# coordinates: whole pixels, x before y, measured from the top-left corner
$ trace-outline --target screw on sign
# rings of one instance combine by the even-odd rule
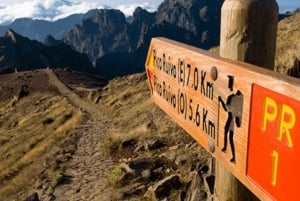
[[[299,124],[300,114],[300,80],[290,78],[262,68],[241,62],[235,62],[194,47],[163,38],[152,38],[146,62],[146,68],[152,100],[176,122],[183,128],[200,144],[205,148],[237,178],[261,200],[277,200],[282,201],[298,199],[297,183],[300,179],[300,164],[297,160],[300,154],[300,128]]]

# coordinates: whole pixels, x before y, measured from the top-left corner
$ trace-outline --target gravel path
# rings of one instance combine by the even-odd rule
[[[77,149],[68,164],[65,174],[71,178],[67,184],[61,185],[56,188],[54,193],[55,201],[81,201],[85,200],[92,201],[107,201],[111,200],[112,190],[108,183],[107,176],[108,171],[112,168],[113,164],[112,161],[106,159],[101,150],[101,143],[109,121],[105,113],[98,108],[93,106],[91,103],[87,103],[78,96],[63,84],[59,80],[53,71],[49,69],[45,70],[49,78],[50,83],[56,86],[63,96],[64,96],[74,105],[89,114],[89,119],[85,124],[78,127],[74,132],[78,132],[80,138],[77,145]]]

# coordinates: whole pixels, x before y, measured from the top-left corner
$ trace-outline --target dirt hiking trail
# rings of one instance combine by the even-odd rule
[[[89,117],[87,121],[73,131],[80,136],[77,145],[77,149],[68,163],[66,170],[63,174],[69,179],[65,184],[57,186],[54,192],[54,196],[53,197],[55,201],[80,201],[84,200],[93,201],[111,201],[112,189],[109,184],[107,177],[107,173],[111,169],[113,165],[112,161],[106,159],[101,150],[101,144],[106,131],[107,125],[109,124],[109,120],[103,111],[100,110],[100,107],[95,107],[90,103],[86,102],[62,83],[51,69],[45,70],[49,78],[49,82],[57,87],[61,94],[69,100],[71,104],[81,109],[84,113],[86,112]]]

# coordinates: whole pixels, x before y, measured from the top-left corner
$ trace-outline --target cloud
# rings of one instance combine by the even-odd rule
[[[29,0],[27,1],[22,1],[19,3],[14,3],[4,6],[0,6],[0,24],[6,24],[11,22],[18,18],[23,18],[42,19],[52,21],[59,19],[64,18],[72,14],[79,13],[84,13],[91,9],[109,8],[109,6],[103,5],[95,0],[96,1],[64,0]],[[119,9],[127,16],[131,15],[137,6],[141,7],[150,11],[155,11],[156,7],[157,6],[151,5],[147,2],[140,4],[136,4],[120,5],[115,9]]]
[[[0,24],[12,22],[14,20],[18,18],[22,18],[26,17],[36,19],[54,20],[65,17],[72,14],[77,13],[83,13],[93,8],[103,8],[104,6],[98,3],[88,2],[90,3],[84,2],[72,2],[68,0],[32,0],[18,3],[10,5],[0,7]]]
[[[157,10],[157,6],[156,5],[152,5],[147,2],[146,2],[142,4],[137,4],[137,3],[135,4],[121,5],[116,8],[120,10],[127,16],[131,16],[136,8],[139,7],[140,7],[149,11],[149,12],[153,12]]]

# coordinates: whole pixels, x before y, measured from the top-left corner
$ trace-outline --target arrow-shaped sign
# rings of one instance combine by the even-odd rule
[[[249,64],[223,59],[209,52],[177,42],[162,38],[154,38],[151,42],[146,63],[146,68],[153,101],[205,148],[230,171],[262,200],[298,200],[297,183],[300,178],[298,158],[300,154],[300,126],[296,126],[300,123],[300,81]]]

